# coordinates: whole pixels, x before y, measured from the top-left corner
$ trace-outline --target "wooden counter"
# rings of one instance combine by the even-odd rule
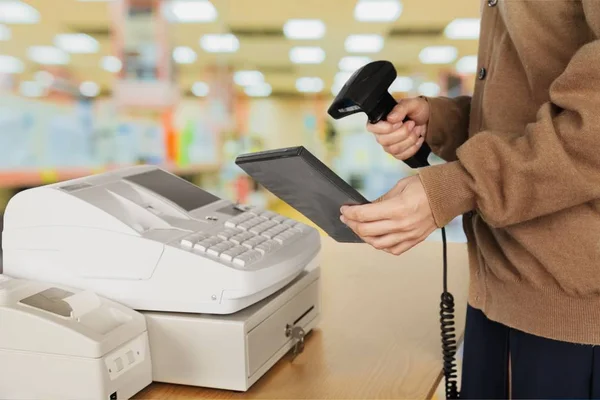
[[[289,399],[398,399],[431,398],[441,378],[441,345],[439,319],[439,305],[442,286],[442,242],[425,242],[398,258],[364,245],[341,245],[324,237],[322,259],[322,319],[317,329],[307,337],[305,351],[292,362],[288,357],[281,360],[246,393],[239,393],[165,384],[154,383],[134,397],[140,399],[224,399],[247,398]],[[449,274],[449,290],[455,296],[457,332],[462,337],[465,318],[468,279],[468,265],[465,244],[449,243],[448,248]]]

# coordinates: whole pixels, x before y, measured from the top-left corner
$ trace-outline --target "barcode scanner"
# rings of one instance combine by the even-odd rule
[[[374,61],[357,70],[349,79],[336,97],[328,110],[328,114],[335,119],[340,119],[356,113],[363,112],[367,114],[369,122],[374,123],[385,120],[397,103],[388,90],[398,75],[394,67],[389,61]],[[447,248],[445,228],[442,228],[443,256],[443,291],[440,304],[440,316],[443,362],[445,381],[445,391],[447,399],[457,399],[460,395],[457,388],[457,372],[455,358],[457,350],[457,342],[455,336],[454,311],[454,298],[447,290]],[[412,157],[403,161],[412,168],[428,167],[428,157],[431,151],[428,145],[424,142],[418,152]]]
[[[352,75],[338,94],[328,110],[328,114],[335,119],[340,119],[356,113],[363,112],[367,115],[369,122],[373,124],[386,119],[388,115],[393,109],[398,104],[388,91],[391,85],[397,77],[397,73],[392,63],[385,61],[376,61],[368,64],[359,69]],[[431,152],[428,144],[424,143],[415,155],[403,162],[412,168],[428,167],[428,157]],[[405,123],[409,118],[405,118]]]

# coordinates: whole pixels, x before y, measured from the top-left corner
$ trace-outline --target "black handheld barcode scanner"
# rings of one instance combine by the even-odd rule
[[[336,97],[328,110],[328,114],[335,119],[340,119],[359,112],[363,112],[367,115],[369,122],[373,124],[386,119],[388,115],[393,109],[398,104],[388,91],[389,88],[397,77],[397,73],[392,63],[385,61],[376,61],[368,64],[359,69],[352,75]],[[428,167],[428,157],[431,151],[428,144],[424,143],[413,157],[403,161],[412,168]]]
[[[397,74],[393,64],[387,61],[376,61],[366,65],[359,69],[352,75],[336,97],[328,110],[328,114],[335,119],[340,119],[359,112],[366,112],[369,122],[374,123],[385,120],[397,103],[388,91],[390,86],[396,78]],[[454,298],[447,290],[447,249],[445,228],[442,228],[443,256],[443,291],[440,305],[441,309],[440,314],[443,359],[446,399],[459,399],[455,357],[457,346],[454,323]],[[429,166],[428,157],[432,150],[424,142],[418,152],[412,157],[403,161],[413,169]]]

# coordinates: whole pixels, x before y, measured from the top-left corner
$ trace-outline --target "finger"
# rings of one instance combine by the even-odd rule
[[[390,248],[387,248],[386,251],[394,255],[398,256],[413,248],[413,247],[422,242],[425,238],[420,237],[416,239],[410,239],[402,242]]]
[[[413,131],[415,133],[419,136],[423,136],[424,137],[426,133],[426,125],[418,125],[420,126],[416,126]]]
[[[362,238],[366,238],[368,237],[373,238],[381,236],[387,235],[398,232],[401,228],[401,224],[398,223],[398,221],[389,219],[391,220],[384,220],[372,222],[361,222],[350,220],[346,220],[346,225],[348,225],[356,234]]]
[[[402,142],[411,136],[411,131],[415,125],[413,121],[406,122],[408,123],[402,124],[396,128],[396,124],[392,132],[385,134],[376,134],[376,139],[379,144],[383,146],[387,146]]]
[[[409,117],[419,109],[420,105],[419,99],[411,98],[409,99],[404,99],[400,100],[398,104],[386,118],[388,122],[395,123],[400,122],[404,120],[408,115]]]
[[[378,202],[361,205],[349,206],[343,206],[341,209],[341,213],[346,219],[361,222],[369,222],[390,219],[396,214],[401,214],[403,209],[405,208],[404,205],[386,199]]]
[[[392,123],[385,121],[381,121],[375,124],[372,124],[368,122],[366,127],[368,132],[378,135],[386,135],[391,133],[395,131],[394,130],[399,128],[399,125],[395,128],[393,123]]]
[[[377,237],[368,237],[362,238],[366,243],[377,249],[381,250],[385,250],[392,249],[401,244],[414,239],[410,239],[409,235],[405,233],[391,233],[393,234],[388,234]]]
[[[408,133],[408,135],[403,141],[399,142],[386,146],[384,146],[384,150],[388,153],[396,156],[412,148],[417,143],[420,138],[417,134],[413,133]]]
[[[425,139],[422,135],[413,146],[411,146],[405,150],[401,152],[397,153],[395,153],[397,158],[401,160],[405,160],[415,155],[422,145],[424,143]]]

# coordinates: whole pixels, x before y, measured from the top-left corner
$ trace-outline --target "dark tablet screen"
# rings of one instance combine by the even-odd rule
[[[363,242],[360,238],[339,219],[341,205],[364,204],[368,202],[365,198],[302,146],[241,155],[236,160],[236,164],[250,176],[279,198],[287,203],[313,222],[335,240],[339,242]]]

